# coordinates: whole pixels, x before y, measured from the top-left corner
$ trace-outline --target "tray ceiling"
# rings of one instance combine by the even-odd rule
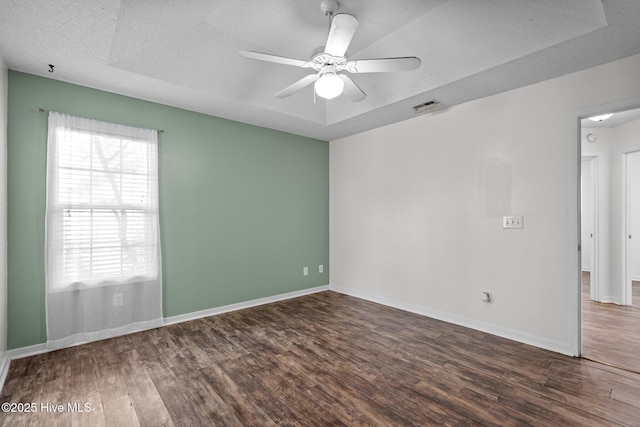
[[[272,95],[310,72],[305,69],[247,59],[239,55],[238,50],[250,50],[306,60],[325,42],[329,23],[319,7],[320,1],[260,0],[196,0],[182,1],[98,0],[41,0],[19,1],[0,0],[0,50],[9,68],[84,85],[205,113],[317,138],[330,140],[414,116],[411,106],[436,98],[446,107],[634,54],[640,53],[640,2],[584,0],[449,0],[342,0],[338,13],[351,13],[359,19],[359,27],[346,55],[351,59],[418,55],[423,60],[420,69],[408,72],[350,75],[368,95],[364,101],[355,103],[342,96],[332,100],[314,99],[312,85],[283,100]],[[49,62],[56,65],[54,74],[47,72]]]

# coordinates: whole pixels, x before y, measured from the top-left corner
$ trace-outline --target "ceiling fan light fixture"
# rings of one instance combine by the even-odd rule
[[[332,99],[338,96],[343,92],[344,88],[344,82],[336,73],[330,72],[325,72],[314,84],[314,88],[317,95],[323,98],[328,99]]]
[[[285,98],[309,86],[314,83],[314,103],[317,96],[326,99],[332,99],[342,94],[353,102],[363,101],[367,95],[347,74],[352,73],[374,73],[416,70],[421,64],[421,60],[416,57],[397,57],[362,59],[350,61],[346,58],[346,53],[358,27],[359,23],[357,18],[351,14],[343,13],[335,14],[339,6],[338,0],[322,0],[321,9],[329,19],[329,29],[325,46],[315,50],[310,60],[306,61],[297,59],[251,51],[240,51],[239,53],[247,58],[280,64],[312,69],[311,73],[306,75],[275,94],[276,98]]]

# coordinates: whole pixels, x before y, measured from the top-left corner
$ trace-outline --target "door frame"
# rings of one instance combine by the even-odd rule
[[[625,100],[593,106],[569,112],[567,117],[568,123],[567,157],[568,165],[568,216],[567,245],[569,265],[567,279],[568,301],[572,301],[570,309],[573,313],[569,321],[569,326],[572,333],[568,345],[573,356],[580,356],[582,350],[581,341],[581,290],[582,286],[581,277],[581,175],[582,150],[581,145],[581,119],[610,112],[618,112],[626,110],[640,108],[640,98],[633,98]]]

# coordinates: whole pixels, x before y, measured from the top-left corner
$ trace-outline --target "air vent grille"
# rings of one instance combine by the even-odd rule
[[[437,108],[440,104],[439,102],[435,100],[431,100],[422,104],[417,105],[413,107],[415,114],[420,114],[431,111]]]

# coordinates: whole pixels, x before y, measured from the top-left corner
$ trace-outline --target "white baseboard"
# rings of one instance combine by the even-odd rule
[[[620,298],[612,296],[606,296],[601,298],[600,303],[610,303],[614,304],[621,305],[621,303]]]
[[[582,266],[581,269],[582,272],[591,272],[591,268],[589,267]]]
[[[1,393],[8,374],[9,369],[11,360],[9,356],[8,352],[3,352],[2,356],[0,356],[0,393]]]
[[[229,312],[280,301],[329,290],[329,286],[325,285],[291,292],[228,305],[164,318],[161,325],[155,325],[148,329],[155,327],[179,323],[200,318]],[[59,347],[53,348],[46,343],[14,349],[8,351],[8,358],[12,360],[44,353],[66,347]],[[141,331],[145,329],[138,329],[130,333]]]
[[[54,350],[47,348],[46,343],[42,343],[30,346],[13,349],[8,351],[9,357],[12,360],[18,359],[48,352]]]
[[[632,281],[640,281],[640,276],[635,276],[634,274],[631,278]]]
[[[506,328],[464,317],[440,311],[394,299],[356,290],[349,289],[329,284],[330,290],[362,299],[399,309],[405,311],[418,314],[461,326],[466,327],[515,341],[531,345],[559,353],[575,357],[575,353],[568,344],[554,341],[544,338],[527,334],[522,332]]]
[[[271,303],[324,291],[329,290],[329,285],[317,287],[276,295],[248,301],[199,311],[185,314],[168,317],[164,319],[164,324],[167,325],[173,324],[210,316],[244,309],[252,307]]]

